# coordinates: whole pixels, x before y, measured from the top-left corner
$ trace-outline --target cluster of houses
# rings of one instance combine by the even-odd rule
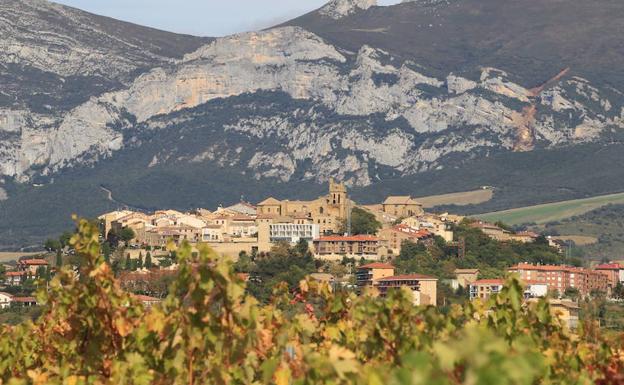
[[[548,295],[552,311],[570,327],[575,328],[578,323],[579,306],[575,300],[560,297],[569,289],[573,289],[578,293],[578,297],[586,297],[596,291],[609,295],[618,283],[624,283],[624,266],[617,263],[600,264],[591,269],[567,266],[545,265],[537,265],[525,263],[521,263],[509,268],[508,272],[516,275],[525,285],[524,297],[527,302],[531,302]],[[420,274],[395,275],[394,266],[388,263],[381,263],[377,262],[364,265],[357,268],[356,277],[357,286],[359,291],[367,287],[374,287],[378,289],[381,296],[385,295],[390,288],[405,287],[411,290],[414,295],[414,303],[418,305],[437,305],[437,278]],[[504,285],[504,279],[479,279],[479,269],[455,269],[456,278],[448,283],[455,289],[461,287],[468,290],[470,300],[486,300],[500,292]]]
[[[324,260],[339,260],[345,257],[370,260],[387,260],[399,253],[403,241],[408,240],[425,243],[433,241],[434,236],[439,236],[448,241],[453,241],[453,233],[450,228],[452,223],[457,223],[464,218],[447,214],[439,215],[425,213],[421,204],[409,196],[390,196],[383,203],[376,205],[358,206],[372,214],[384,225],[377,234],[359,235],[346,234],[345,227],[349,220],[349,216],[356,203],[349,199],[345,185],[330,180],[328,193],[314,200],[304,201],[279,200],[271,197],[255,205],[243,202],[227,207],[220,207],[214,211],[199,209],[185,213],[173,210],[163,210],[148,214],[140,212],[125,210],[110,212],[99,217],[105,234],[131,228],[136,236],[130,243],[139,247],[163,247],[170,241],[178,243],[186,240],[191,243],[207,243],[218,253],[235,257],[242,251],[251,254],[270,251],[273,245],[280,241],[295,244],[302,239],[308,241],[316,258]]]

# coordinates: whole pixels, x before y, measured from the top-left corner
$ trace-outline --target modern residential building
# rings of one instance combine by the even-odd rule
[[[340,260],[344,257],[357,258],[363,258],[371,260],[376,260],[381,258],[380,252],[380,240],[377,236],[365,235],[344,236],[336,235],[318,237],[313,240],[315,257],[322,259],[333,260]]]
[[[552,265],[534,265],[526,263],[521,263],[512,267],[507,271],[517,274],[522,281],[529,282],[540,282],[548,284],[548,291],[555,292],[562,294],[569,288],[576,288],[582,296],[586,296],[595,290],[608,293],[608,279],[606,275],[599,272],[577,267]]]
[[[437,302],[437,283],[438,279],[430,276],[419,274],[406,274],[404,275],[400,275],[381,278],[377,282],[377,286],[380,292],[381,296],[386,296],[389,290],[405,287],[409,288],[414,293],[414,305],[429,305],[436,306]]]
[[[363,265],[358,267],[356,271],[356,283],[360,292],[364,287],[371,287],[376,286],[378,281],[383,278],[389,277],[394,275],[394,266],[387,263],[376,262]]]
[[[278,223],[260,223],[258,226],[258,247],[260,252],[265,252],[269,251],[274,243],[279,242],[286,242],[293,245],[300,241],[302,239],[307,240],[311,247],[313,240],[320,238],[320,227],[318,224]]]
[[[482,300],[487,300],[493,295],[498,294],[504,285],[504,281],[501,279],[482,279],[474,282],[470,284],[470,289],[469,293],[470,297],[470,300],[474,300],[478,298]]]
[[[379,237],[388,250],[388,254],[398,255],[400,252],[402,244],[406,241],[428,243],[433,240],[433,234],[428,231],[423,229],[419,230],[415,229],[404,224],[400,224],[387,228],[381,229],[378,233]]]
[[[613,290],[618,283],[624,283],[624,267],[618,263],[608,263],[604,264],[601,264],[594,267],[594,270],[603,274],[607,276],[609,289]]]
[[[543,282],[531,281],[529,282],[524,282],[525,285],[524,296],[525,299],[532,298],[539,298],[546,297],[548,293],[548,284]]]
[[[389,196],[382,204],[382,208],[383,212],[393,215],[397,217],[409,217],[419,215],[424,212],[422,204],[418,202],[409,196]]]

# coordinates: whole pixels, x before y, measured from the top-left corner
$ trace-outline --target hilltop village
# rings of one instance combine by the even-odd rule
[[[334,287],[361,292],[374,287],[382,298],[392,288],[408,288],[414,295],[414,304],[438,306],[459,298],[485,300],[502,289],[505,275],[515,273],[524,283],[526,301],[549,295],[552,307],[565,315],[566,322],[574,326],[578,320],[579,300],[601,293],[606,298],[623,295],[624,266],[616,262],[600,264],[590,268],[565,258],[563,244],[531,232],[517,232],[499,223],[493,224],[453,214],[426,212],[418,200],[409,196],[389,196],[379,204],[361,205],[351,200],[344,184],[330,180],[327,194],[313,200],[280,200],[270,197],[258,203],[241,202],[214,210],[198,209],[188,212],[161,210],[151,213],[123,210],[106,213],[99,217],[104,256],[113,265],[123,286],[134,293],[147,305],[157,303],[166,292],[169,280],[176,272],[175,252],[171,252],[171,245],[191,244],[194,248],[199,244],[207,244],[216,253],[233,259],[241,276],[252,287],[263,286],[264,291],[270,291],[280,275],[285,280],[305,277],[329,283]],[[21,287],[33,278],[53,274],[55,268],[72,259],[67,245],[51,242],[45,247],[57,256],[55,267],[49,258],[24,258],[3,275],[5,287]],[[37,301],[31,296],[16,295],[5,292],[0,295],[0,306],[35,306]],[[274,255],[287,255],[279,264],[269,265]]]

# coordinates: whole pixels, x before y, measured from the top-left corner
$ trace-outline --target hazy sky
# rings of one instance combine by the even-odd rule
[[[318,8],[324,4],[327,0],[55,0],[55,2],[72,6],[94,13],[139,24],[176,32],[207,36],[219,36],[271,26]],[[380,0],[378,4],[389,4],[401,2],[400,0]]]

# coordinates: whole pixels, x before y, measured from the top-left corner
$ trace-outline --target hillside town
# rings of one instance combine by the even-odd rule
[[[510,230],[502,224],[494,224],[447,213],[427,213],[418,200],[409,196],[390,196],[378,204],[360,205],[350,199],[345,185],[330,180],[327,194],[313,200],[280,200],[270,197],[256,204],[242,201],[231,206],[182,212],[174,210],[160,210],[150,213],[127,210],[114,211],[100,215],[101,237],[106,246],[113,245],[121,283],[148,307],[158,303],[167,290],[167,282],[176,274],[176,261],[172,257],[171,246],[206,244],[218,254],[239,262],[243,259],[262,259],[278,247],[294,248],[304,244],[304,254],[313,257],[316,268],[307,275],[312,279],[325,282],[335,288],[348,289],[360,293],[373,289],[383,298],[391,289],[406,288],[412,292],[414,305],[445,305],[448,296],[440,297],[441,285],[461,294],[468,300],[486,300],[501,291],[507,274],[515,274],[525,285],[524,297],[528,301],[547,296],[553,308],[565,316],[565,321],[573,328],[578,321],[579,300],[602,292],[608,299],[620,292],[624,277],[624,266],[616,262],[597,264],[591,267],[521,262],[500,270],[500,276],[493,276],[466,262],[442,276],[427,274],[422,271],[397,268],[406,245],[413,245],[421,250],[430,250],[443,243],[445,249],[461,262],[466,252],[466,238],[455,231],[462,226],[484,236],[499,245],[528,245],[540,242],[553,253],[563,255],[564,249],[560,242],[531,232]],[[63,260],[68,248],[49,246],[50,251],[56,251],[56,266],[47,258],[23,258],[14,266],[7,266],[3,282],[6,288],[21,287],[37,278],[50,277]],[[35,297],[0,292],[0,307],[5,308],[11,306],[27,307],[36,305]],[[254,275],[254,271],[241,271],[240,276],[247,281],[261,282],[262,278]],[[110,261],[113,250],[106,249],[105,256]]]

